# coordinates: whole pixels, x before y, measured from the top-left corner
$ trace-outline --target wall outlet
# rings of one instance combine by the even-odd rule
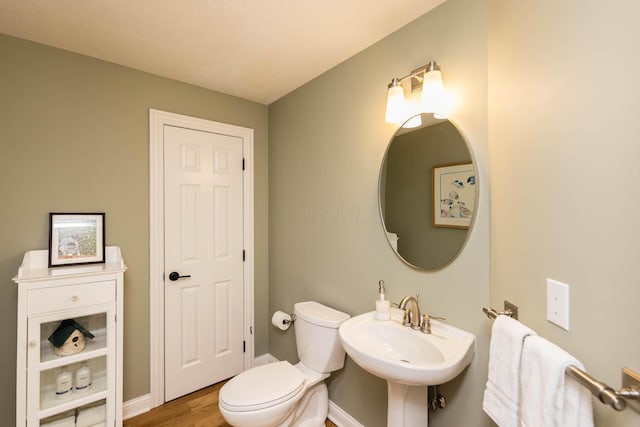
[[[548,320],[568,331],[569,329],[569,285],[551,279],[547,279],[547,320]]]

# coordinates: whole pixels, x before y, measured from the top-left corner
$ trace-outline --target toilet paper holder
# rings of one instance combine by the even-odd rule
[[[289,329],[296,319],[296,314],[289,314],[285,312],[281,311],[276,311],[273,315],[271,321],[272,325],[281,330],[285,331]]]
[[[295,313],[293,313],[291,314],[290,315],[291,320],[287,319],[283,319],[282,321],[283,325],[287,325],[295,323],[296,317]]]

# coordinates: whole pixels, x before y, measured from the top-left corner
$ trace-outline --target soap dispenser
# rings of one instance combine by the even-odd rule
[[[376,306],[375,318],[378,320],[390,320],[390,301],[386,297],[385,293],[384,280],[379,280],[378,298],[376,301],[375,308]]]

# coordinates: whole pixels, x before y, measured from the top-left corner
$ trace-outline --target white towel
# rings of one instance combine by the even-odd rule
[[[521,390],[522,402],[521,409],[521,427],[590,427],[594,426],[591,395],[587,388],[581,385],[573,379],[565,374],[565,368],[570,365],[574,365],[584,371],[583,365],[571,355],[556,345],[538,336],[531,336],[525,340],[522,357],[521,378]]]
[[[40,424],[41,426],[42,427],[74,427],[76,426],[75,421],[75,415],[71,415],[71,416],[53,421]]]
[[[483,409],[500,427],[518,427],[520,401],[519,392],[519,379],[522,348],[525,337],[535,334],[535,332],[511,317],[500,315],[495,319],[492,329],[492,335],[490,343],[490,348],[488,372],[488,378],[484,394]]]
[[[86,408],[81,408],[78,413],[78,416],[76,422],[76,427],[88,427],[101,424],[106,420],[106,406],[103,404],[98,406]]]

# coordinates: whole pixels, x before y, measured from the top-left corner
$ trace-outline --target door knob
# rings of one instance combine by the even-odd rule
[[[174,271],[169,274],[169,279],[172,281],[176,281],[181,278],[189,278],[192,276],[190,275],[181,275],[177,272]]]

